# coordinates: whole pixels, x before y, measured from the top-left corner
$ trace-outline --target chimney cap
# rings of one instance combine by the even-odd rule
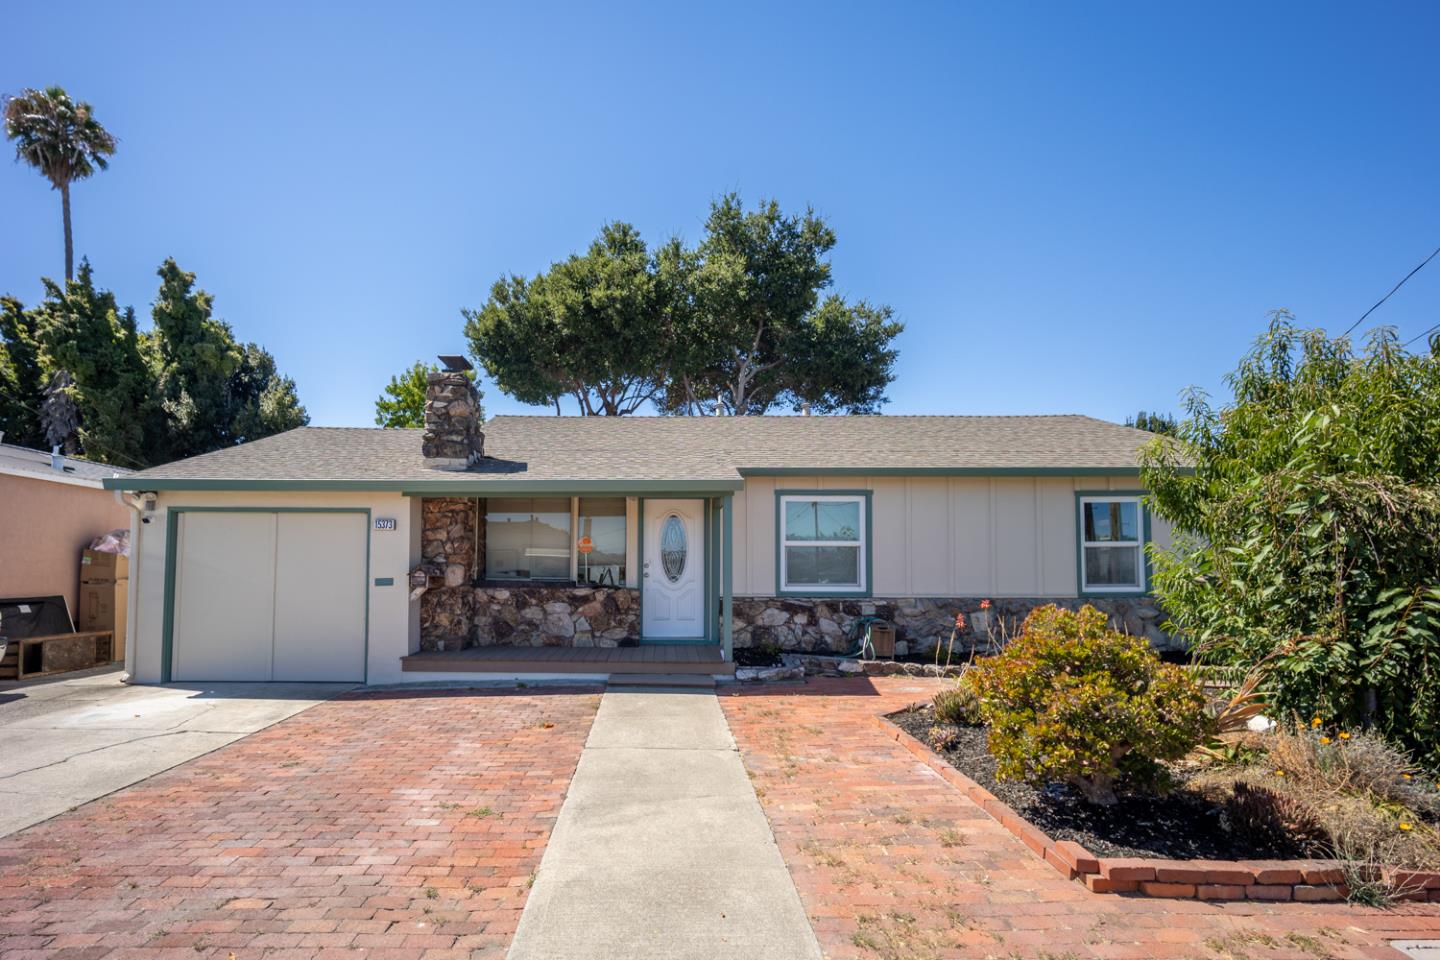
[[[473,370],[473,365],[464,356],[458,355],[439,355],[438,358],[441,362],[445,372],[465,372]]]

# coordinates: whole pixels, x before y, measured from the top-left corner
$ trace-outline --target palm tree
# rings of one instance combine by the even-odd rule
[[[4,102],[3,113],[7,138],[16,141],[16,156],[41,172],[61,194],[64,228],[66,280],[73,280],[73,245],[71,219],[70,185],[108,167],[107,157],[115,152],[117,140],[96,121],[90,103],[73,101],[62,87],[51,86],[42,91],[28,88]]]

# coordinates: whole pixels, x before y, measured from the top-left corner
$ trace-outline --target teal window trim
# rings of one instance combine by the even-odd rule
[[[1152,574],[1148,547],[1152,540],[1151,515],[1146,503],[1147,490],[1075,490],[1075,516],[1077,597],[1093,599],[1139,597],[1149,596]],[[1133,499],[1138,502],[1141,522],[1141,535],[1139,549],[1141,556],[1140,566],[1142,581],[1140,588],[1127,588],[1107,589],[1087,588],[1085,581],[1084,553],[1085,545],[1082,506],[1087,499]]]
[[[873,593],[873,491],[866,489],[775,489],[775,535],[775,597],[834,598],[870,598]],[[785,497],[853,497],[863,500],[864,532],[861,548],[863,575],[863,582],[860,589],[841,589],[831,590],[800,586],[788,588],[784,585],[783,568],[784,533],[783,504]]]
[[[172,683],[174,639],[174,614],[176,559],[178,544],[178,516],[185,513],[306,513],[313,514],[336,513],[353,513],[365,516],[366,544],[364,605],[363,684],[368,684],[370,592],[371,588],[371,539],[374,533],[371,507],[249,507],[227,506],[169,506],[166,511],[165,571],[162,620],[161,683]]]

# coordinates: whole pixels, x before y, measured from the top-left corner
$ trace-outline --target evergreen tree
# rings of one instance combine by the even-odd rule
[[[163,410],[164,460],[189,457],[308,424],[308,417],[298,400],[293,379],[278,375],[273,357],[256,344],[238,344],[229,325],[213,315],[213,296],[195,286],[195,274],[181,270],[173,259],[167,259],[157,272],[162,282],[152,312],[154,325],[150,335],[157,393]]]
[[[241,349],[241,363],[231,378],[229,387],[234,413],[229,430],[229,443],[241,443],[304,426],[309,422],[308,414],[299,402],[294,380],[277,372],[273,356],[257,344],[247,343]]]
[[[0,427],[6,442],[23,446],[40,447],[45,443],[40,417],[40,405],[45,381],[35,340],[35,315],[26,310],[18,299],[3,296],[0,300]]]
[[[73,385],[63,390],[73,398],[79,419],[78,434],[80,448],[88,458],[133,468],[150,463],[146,429],[152,424],[151,378],[132,310],[120,314],[112,293],[96,289],[89,261],[82,259],[77,278],[62,286],[46,280],[47,299],[37,308],[36,338],[43,367],[54,374],[64,370],[73,380]]]
[[[1177,421],[1173,415],[1164,413],[1146,411],[1141,409],[1136,416],[1126,419],[1125,425],[1159,435],[1174,436],[1177,431]]]

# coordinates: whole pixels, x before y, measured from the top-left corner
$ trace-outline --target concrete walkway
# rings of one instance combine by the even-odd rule
[[[0,683],[0,838],[119,789],[267,727],[353,686],[326,684],[177,684],[164,687],[122,685],[119,667],[76,675],[36,681]]]
[[[604,696],[529,897],[508,957],[512,960],[598,960],[602,958],[694,960],[819,960],[821,952],[712,690],[610,688]]]

